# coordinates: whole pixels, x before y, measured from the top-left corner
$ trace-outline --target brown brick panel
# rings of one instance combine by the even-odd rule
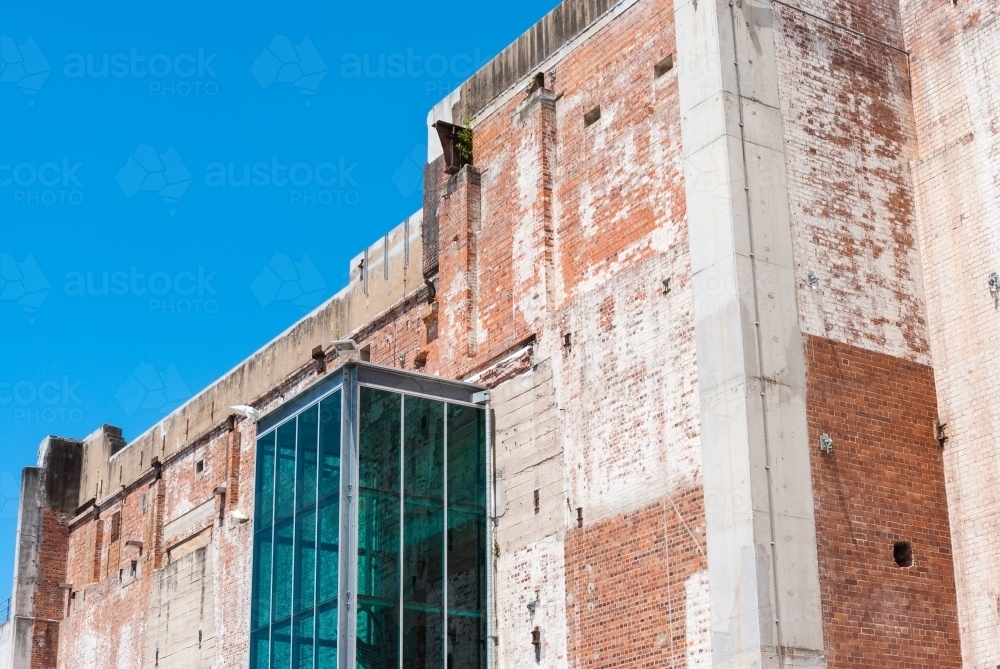
[[[807,403],[825,639],[829,669],[901,669],[961,667],[956,597],[942,455],[931,428],[937,412],[933,371],[930,367],[817,337],[805,337],[807,381]],[[894,542],[909,541],[913,550],[913,567],[901,569],[893,559]],[[833,454],[819,453],[818,442],[824,432],[833,438]]]
[[[703,488],[697,486],[675,492],[669,497],[633,513],[623,514],[567,531],[565,551],[570,667],[593,669],[616,667],[686,667],[689,645],[686,635],[688,608],[685,585],[692,576],[705,569]]]

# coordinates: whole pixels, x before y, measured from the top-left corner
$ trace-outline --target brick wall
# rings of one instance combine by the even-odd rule
[[[778,31],[776,48],[785,138],[799,314],[802,331],[929,364],[923,287],[909,163],[916,151],[907,67],[896,0],[869,2],[807,0],[796,4],[833,24],[779,4],[773,4]],[[811,288],[806,280],[812,272],[818,284]]]
[[[863,667],[961,667],[956,598],[942,454],[931,427],[936,414],[934,377],[930,367],[819,337],[806,336],[808,411],[825,637],[829,669],[859,669]],[[894,544],[908,541],[913,551],[913,567],[902,568],[894,561]],[[820,453],[817,446],[822,433],[833,438],[833,454]]]
[[[964,662],[969,668],[1000,666],[1000,576],[991,558],[991,548],[1000,538],[1000,504],[995,493],[1000,484],[1000,345],[995,334],[1000,326],[1000,311],[987,286],[989,274],[1000,271],[1000,5],[990,0],[960,0],[957,4],[927,0],[902,0],[903,29],[911,56],[913,101],[919,151],[912,166],[926,282],[930,337],[941,421],[947,423],[950,436],[944,451],[955,558]]]
[[[363,322],[336,304],[299,325],[279,347],[295,360],[255,359],[224,387],[265,389],[253,401],[262,412],[276,406],[337,361],[312,362],[307,353],[328,336],[351,336],[370,349],[372,362],[456,378],[474,377],[497,388],[498,433],[510,457],[511,516],[501,521],[498,600],[501,667],[712,666],[697,368],[676,70],[654,77],[654,65],[676,51],[672,4],[638,0],[586,40],[545,63],[543,90],[509,90],[475,120],[475,166],[449,178],[436,160],[426,171],[424,244],[411,260],[438,290],[410,285],[392,306]],[[1000,584],[971,554],[990,545],[1000,525],[981,493],[997,480],[970,471],[996,432],[967,436],[971,425],[1000,425],[992,370],[1000,369],[983,330],[954,337],[957,319],[927,322],[923,278],[927,271],[931,309],[945,315],[951,265],[921,266],[920,248],[937,243],[938,219],[959,211],[933,209],[953,183],[941,175],[956,159],[911,171],[911,162],[924,148],[997,157],[995,126],[980,124],[970,130],[935,111],[942,72],[914,69],[915,114],[910,102],[910,72],[903,49],[922,30],[961,31],[969,77],[993,71],[982,55],[1000,20],[977,0],[958,18],[917,10],[931,0],[858,2],[802,0],[806,13],[773,3],[800,325],[806,336],[807,403],[826,646],[830,667],[959,667],[948,515],[944,503],[944,465],[954,472],[961,604],[969,658],[992,658],[993,606]],[[215,513],[183,531],[192,534],[213,526],[205,596],[212,596],[217,666],[245,666],[247,656],[252,524],[217,523],[219,514],[254,508],[255,427],[241,418],[232,433],[212,400],[186,409],[201,426],[195,436],[180,412],[112,459],[106,488],[128,483],[154,454],[165,460],[161,478],[133,488],[67,530],[68,575],[82,602],[59,629],[59,667],[136,667],[148,660],[154,578],[181,537],[163,530],[209,503]],[[983,262],[997,245],[995,232],[986,233],[997,200],[980,199],[973,231],[948,238],[948,263],[972,248]],[[934,373],[955,435],[941,456],[930,426],[937,414]],[[132,536],[144,541],[141,578],[125,585],[116,574],[135,557]],[[901,570],[892,560],[892,543],[912,541],[917,565]],[[973,365],[980,369],[975,401],[959,386]],[[836,440],[832,457],[814,452],[824,431]],[[525,511],[535,487],[543,493],[544,514]],[[1000,110],[994,93],[980,93],[977,109]],[[109,518],[121,513],[121,537],[112,543]],[[977,293],[977,319],[995,315]],[[164,647],[162,654],[183,665],[187,656]],[[600,105],[600,120],[585,126],[584,115]],[[515,390],[521,384],[538,394],[528,402]],[[328,323],[351,323],[352,332],[332,331]],[[537,651],[530,641],[535,626],[541,634]],[[212,491],[226,483],[226,499]]]
[[[701,578],[706,567],[702,489],[696,487],[678,491],[663,500],[633,513],[623,514],[568,530],[566,540],[566,590],[572,666],[597,668],[626,666],[689,667],[709,666],[710,649],[702,641],[708,637],[707,612],[691,612],[691,605],[707,596],[707,580]]]

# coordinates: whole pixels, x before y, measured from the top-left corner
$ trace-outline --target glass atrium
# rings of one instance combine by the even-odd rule
[[[476,386],[350,361],[258,421],[252,581],[250,667],[256,669],[486,669],[487,479],[486,410],[472,401]]]

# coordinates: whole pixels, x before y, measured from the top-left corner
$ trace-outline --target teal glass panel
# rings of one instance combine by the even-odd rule
[[[443,617],[438,607],[423,607],[412,604],[404,604],[403,621],[403,669],[444,669],[444,650]]]
[[[407,396],[404,401],[404,534],[403,577],[404,601],[439,605],[443,603],[444,561],[444,404],[433,400]]]
[[[339,498],[334,496],[327,499],[320,503],[318,532],[319,540],[317,574],[317,602],[324,602],[332,600],[338,596],[339,554],[339,517],[340,509]]]
[[[295,514],[295,536],[293,604],[293,612],[297,613],[313,606],[314,601],[316,578],[316,513],[315,508]]]
[[[366,669],[394,669],[398,668],[400,576],[399,556],[400,544],[400,459],[401,396],[395,393],[362,387],[360,391],[359,426],[358,568],[357,666]]]
[[[445,403],[423,398],[407,396],[404,401],[404,486],[403,623],[403,667],[407,669],[443,669],[444,633],[443,627],[444,569],[444,431]]]
[[[292,419],[277,428],[277,455],[275,485],[275,521],[290,516],[294,509],[295,479],[296,425],[296,420]]]
[[[337,601],[332,601],[317,608],[316,623],[315,651],[316,657],[316,669],[335,669],[337,660],[337,638],[338,630]]]
[[[275,445],[275,431],[271,432],[257,440],[257,470],[256,474],[254,527],[258,531],[273,525],[274,485]]]
[[[449,609],[462,609],[470,611],[479,611],[485,608],[486,529],[484,511],[472,512],[467,509],[450,506],[448,517],[448,603]]]
[[[295,506],[297,510],[306,508],[316,501],[317,471],[318,425],[319,404],[307,408],[298,417],[296,491]]]
[[[250,637],[250,669],[268,669],[269,665],[269,642],[270,628],[266,627],[252,633]]]
[[[485,605],[486,532],[485,495],[486,476],[485,465],[485,416],[483,410],[459,405],[448,405],[448,577],[449,607],[475,611],[481,611]]]
[[[394,393],[362,387],[359,423],[359,454],[358,591],[360,595],[366,595],[394,602],[399,600],[399,506],[400,478],[399,465],[400,443],[400,396]]]
[[[272,628],[271,647],[271,669],[290,669],[291,665],[291,620],[285,620],[284,622],[274,624]]]
[[[404,547],[403,594],[404,601],[441,606],[443,602],[444,568],[443,560],[444,536],[444,510],[442,501],[406,498],[404,514],[405,549]]]
[[[407,396],[405,400],[404,423],[404,484],[406,496],[443,501],[444,488],[444,403],[424,398]]]
[[[486,501],[486,477],[485,412],[478,408],[452,404],[448,404],[448,475],[449,505],[454,504],[485,509]]]
[[[356,669],[397,669],[399,658],[399,606],[387,606],[374,603],[372,598],[359,598],[357,622],[356,649]]]
[[[272,596],[272,620],[276,621],[288,617],[291,612],[293,564],[293,535],[294,525],[292,517],[276,523],[274,535],[274,562]]]
[[[298,614],[293,619],[292,657],[291,662],[292,669],[314,669],[314,623],[313,610]]]
[[[267,625],[270,621],[272,546],[272,528],[268,528],[254,535],[254,564],[252,573],[253,589],[251,601],[251,629],[256,629]]]
[[[319,421],[319,460],[320,464],[319,477],[319,499],[338,493],[340,484],[342,391],[338,390],[320,402]]]
[[[449,611],[447,641],[448,667],[468,669],[486,669],[486,641],[485,618],[482,612]]]

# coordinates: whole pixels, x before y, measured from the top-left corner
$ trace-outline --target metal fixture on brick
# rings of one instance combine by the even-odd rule
[[[336,340],[332,342],[333,350],[340,356],[347,356],[359,354],[359,349],[356,343],[351,339],[347,339],[343,340]]]
[[[940,448],[944,448],[947,441],[950,437],[950,433],[948,427],[948,423],[942,422],[938,419],[936,419],[933,424],[935,438],[938,443]]]
[[[807,275],[807,279],[806,279],[808,287],[814,289],[818,288],[819,284],[819,278],[814,272],[810,271]]]
[[[255,423],[260,419],[261,415],[256,409],[248,405],[235,405],[229,407],[232,411],[249,419]]]
[[[829,434],[825,433],[820,436],[819,444],[821,452],[832,454],[833,452],[833,440]]]
[[[990,276],[988,282],[989,288],[991,293],[995,298],[1000,292],[1000,276],[997,272],[993,272]]]

